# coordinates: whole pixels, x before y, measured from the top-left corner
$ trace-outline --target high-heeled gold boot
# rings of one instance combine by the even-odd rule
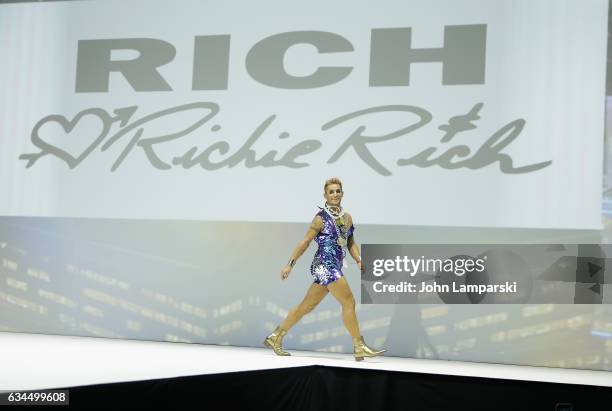
[[[283,337],[287,334],[286,330],[280,328],[278,325],[275,330],[269,335],[268,335],[264,341],[264,345],[269,348],[273,349],[276,354],[280,356],[290,356],[291,354],[287,352],[282,349],[282,341]]]
[[[363,335],[359,337],[353,338],[354,352],[354,356],[356,361],[362,361],[364,357],[373,357],[381,354],[387,351],[385,349],[379,350],[375,350],[366,345],[365,340],[364,342]]]

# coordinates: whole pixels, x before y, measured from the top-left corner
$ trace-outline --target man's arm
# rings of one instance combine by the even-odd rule
[[[299,257],[305,252],[308,247],[310,243],[323,227],[323,223],[322,218],[317,214],[313,219],[309,228],[305,236],[295,248],[293,252],[290,257],[289,261],[287,265],[293,266]]]
[[[355,261],[359,264],[361,261],[361,257],[359,247],[355,240],[354,235],[351,235],[348,239],[347,243],[347,247],[349,251],[349,252]],[[347,213],[348,217],[348,225],[350,228],[353,224],[352,217],[351,215]]]

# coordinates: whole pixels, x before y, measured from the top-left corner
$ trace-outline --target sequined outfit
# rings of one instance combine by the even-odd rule
[[[337,226],[331,215],[323,208],[319,207],[320,211],[316,214],[321,217],[323,222],[323,227],[314,239],[318,245],[318,249],[311,264],[311,274],[314,279],[314,283],[320,284],[325,286],[332,282],[337,280],[344,275],[342,271],[343,261],[346,254],[346,249],[337,243],[339,236],[345,240],[352,236],[355,229],[352,223],[348,229],[343,226]]]

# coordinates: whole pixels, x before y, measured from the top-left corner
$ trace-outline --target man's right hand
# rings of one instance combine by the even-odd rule
[[[292,269],[293,268],[289,265],[287,265],[282,269],[281,274],[281,278],[282,280],[286,279],[289,275],[289,274]]]

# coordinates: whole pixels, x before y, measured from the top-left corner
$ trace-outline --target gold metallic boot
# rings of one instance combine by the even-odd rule
[[[290,356],[291,354],[287,352],[282,349],[282,341],[283,337],[287,334],[286,330],[280,328],[278,325],[275,330],[271,334],[267,336],[263,343],[267,347],[273,349],[276,354],[280,356]]]
[[[364,357],[373,357],[385,353],[386,349],[379,350],[375,350],[367,346],[362,336],[353,339],[354,351],[354,356],[356,361],[362,361]]]

